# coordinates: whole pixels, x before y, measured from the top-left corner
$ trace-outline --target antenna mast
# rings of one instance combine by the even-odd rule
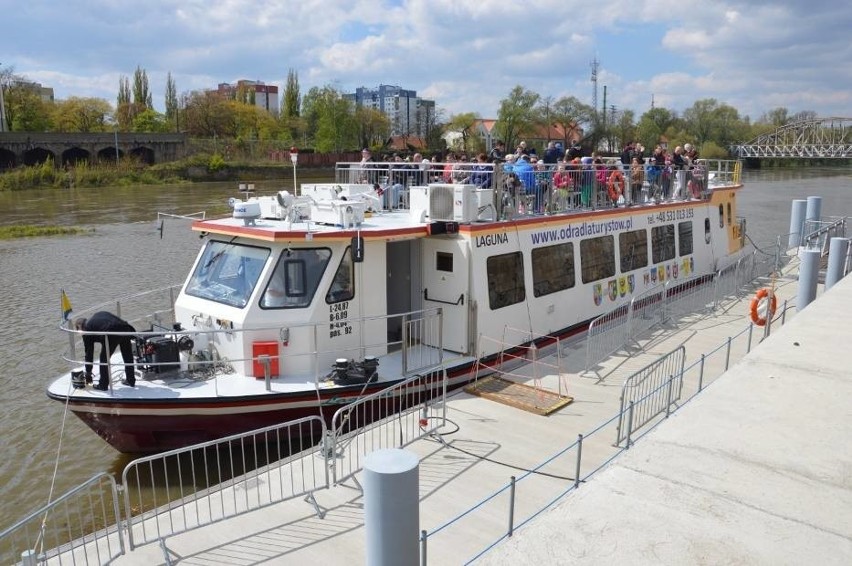
[[[591,81],[593,84],[593,95],[592,99],[595,117],[597,118],[598,79],[597,77],[598,73],[599,63],[595,55],[595,57],[590,65],[592,70],[591,75]]]

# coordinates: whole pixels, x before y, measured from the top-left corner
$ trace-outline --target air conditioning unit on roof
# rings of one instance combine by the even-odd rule
[[[436,184],[428,185],[429,204],[428,213],[429,221],[452,221],[464,223],[474,222],[478,216],[479,202],[476,185],[450,184]]]

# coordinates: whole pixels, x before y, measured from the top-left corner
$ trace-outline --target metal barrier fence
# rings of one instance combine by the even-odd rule
[[[646,424],[661,413],[669,414],[673,404],[680,399],[683,386],[683,372],[686,356],[685,346],[681,346],[642,368],[627,378],[622,388],[615,445],[620,445],[631,436],[631,432]]]
[[[333,481],[335,485],[345,481],[363,468],[364,458],[371,452],[382,449],[403,447],[431,433],[445,424],[446,414],[445,402],[447,387],[447,378],[444,366],[436,366],[412,378],[363,398],[337,410],[333,416],[328,443],[333,454],[332,461]]]
[[[495,537],[478,552],[468,558],[460,557],[459,563],[471,564],[519,529],[550,509],[625,451],[711,384],[728,369],[732,356],[745,355],[752,347],[754,325],[750,323],[739,332],[689,365],[679,369],[676,350],[670,376],[681,375],[679,379],[664,379],[654,388],[649,387],[644,396],[635,397],[626,407],[587,433],[578,435],[577,440],[551,454],[540,463],[517,477],[511,476],[505,485],[482,498],[469,508],[430,531],[421,530],[420,543],[421,566],[427,566],[428,542],[445,532],[458,528],[469,527],[473,532],[480,533],[487,529]],[[665,398],[669,387],[682,387],[681,398],[687,392],[685,399],[679,404],[669,404],[669,411],[659,412],[651,425],[644,429],[627,427],[632,411],[636,416],[636,407],[653,399]],[[607,439],[613,425],[626,432],[620,444],[614,445]],[[783,324],[789,307],[786,301],[778,310],[774,320]],[[545,482],[550,494],[545,498],[532,495],[541,491],[532,487],[533,482],[540,487]],[[587,448],[593,442],[594,450]],[[589,452],[594,456],[583,456]]]
[[[711,275],[696,276],[685,281],[668,280],[664,285],[659,285],[633,297],[629,303],[620,306],[592,321],[587,333],[585,372],[591,372],[594,366],[642,335],[675,317],[715,309],[725,297],[734,297],[758,277],[765,276],[782,268],[784,257],[781,253],[781,241],[780,236],[776,242],[763,248],[755,246],[753,250]]]
[[[64,494],[0,533],[0,561],[4,564],[20,564],[27,566],[50,563],[59,564],[70,564],[107,563],[124,554],[125,550],[117,486],[111,475],[102,472]]]
[[[328,465],[316,444],[326,435],[326,425],[320,417],[313,416],[163,453],[137,459],[127,465],[122,474],[128,535],[131,548],[286,500],[306,495],[313,504],[319,516],[321,511],[313,500],[312,492],[330,487]],[[289,474],[281,473],[284,466],[289,467]]]
[[[585,368],[587,372],[591,371],[592,366],[622,348],[627,342],[629,334],[630,302],[620,306],[591,321],[587,334],[586,347],[586,361]]]

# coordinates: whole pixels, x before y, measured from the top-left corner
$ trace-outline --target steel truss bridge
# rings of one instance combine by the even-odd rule
[[[852,118],[830,117],[832,118],[819,118],[799,121],[787,124],[778,128],[773,132],[762,135],[744,144],[731,146],[731,152],[741,158],[775,158],[852,159]]]

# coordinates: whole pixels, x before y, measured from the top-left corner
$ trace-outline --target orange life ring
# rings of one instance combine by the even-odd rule
[[[764,326],[768,320],[774,315],[777,305],[777,299],[774,293],[770,296],[769,290],[765,288],[759,290],[751,301],[750,306],[750,315],[752,322],[759,326]]]
[[[620,170],[615,169],[609,177],[607,184],[609,198],[614,201],[617,201],[624,192],[625,188],[625,180],[623,174]]]

